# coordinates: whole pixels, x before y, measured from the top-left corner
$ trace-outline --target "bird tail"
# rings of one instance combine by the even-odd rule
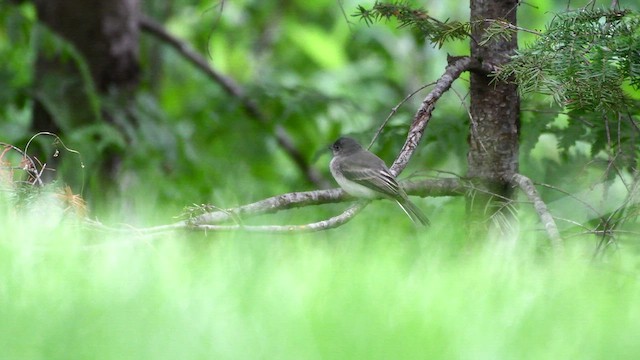
[[[407,198],[396,199],[398,204],[407,215],[411,218],[413,222],[417,224],[419,223],[424,226],[430,225],[430,221],[418,207]]]

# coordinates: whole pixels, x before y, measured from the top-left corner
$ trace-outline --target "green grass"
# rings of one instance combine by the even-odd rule
[[[554,257],[538,244],[510,250],[497,244],[472,245],[444,236],[436,215],[434,228],[424,234],[405,227],[357,219],[341,228],[318,234],[280,237],[237,233],[199,235],[179,234],[150,239],[91,232],[71,226],[40,230],[37,219],[19,221],[7,213],[0,223],[0,359],[455,359],[633,359],[640,351],[640,288],[637,256],[623,249],[595,262],[590,259],[594,244],[573,244],[564,256]]]

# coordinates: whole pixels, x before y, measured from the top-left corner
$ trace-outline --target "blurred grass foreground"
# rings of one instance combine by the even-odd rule
[[[632,359],[640,352],[640,285],[637,274],[638,256],[619,251],[597,260],[590,259],[594,246],[572,245],[564,256],[553,256],[542,249],[524,245],[509,249],[498,244],[460,245],[460,241],[431,233],[385,228],[381,225],[349,226],[317,234],[293,236],[273,236],[237,233],[198,235],[179,233],[154,238],[98,233],[70,225],[47,229],[37,226],[39,219],[20,219],[9,211],[2,211],[0,225],[0,359],[586,359]]]

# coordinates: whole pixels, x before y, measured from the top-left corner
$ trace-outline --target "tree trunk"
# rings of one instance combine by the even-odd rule
[[[489,219],[510,217],[505,204],[513,195],[513,191],[509,184],[510,176],[518,171],[519,125],[519,100],[516,85],[503,83],[491,83],[491,78],[482,73],[471,73],[471,117],[468,158],[468,176],[478,180],[479,190],[467,197],[467,209],[471,220],[470,225],[470,236],[483,236],[494,222]],[[507,61],[517,48],[517,38],[515,34],[508,40],[497,37],[483,46],[479,45],[487,22],[473,27],[472,33],[474,40],[471,46],[471,55],[483,61],[498,65]],[[484,19],[502,19],[516,25],[517,0],[471,0],[471,20]]]
[[[45,42],[40,44],[35,67],[36,79],[34,85],[35,101],[32,126],[34,131],[51,131],[63,136],[65,132],[103,120],[113,121],[109,110],[100,106],[99,97],[110,96],[110,109],[122,109],[127,107],[139,82],[138,44],[139,32],[139,0],[34,0],[39,21],[74,47],[78,59],[70,59],[69,55]],[[118,156],[113,149],[107,154],[102,154],[105,165],[103,168],[112,171],[117,168]]]
[[[39,20],[74,45],[84,57],[88,65],[92,77],[99,91],[104,92],[112,86],[123,88],[135,87],[138,83],[139,67],[138,63],[139,11],[139,0],[85,0],[81,1],[67,0],[35,0]]]

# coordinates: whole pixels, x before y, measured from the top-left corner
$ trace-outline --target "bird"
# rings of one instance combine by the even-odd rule
[[[336,181],[345,192],[357,198],[372,199],[382,197],[394,200],[411,219],[414,223],[426,226],[431,223],[421,210],[412,202],[408,198],[407,194],[399,184],[382,159],[364,148],[355,140],[349,137],[341,137],[334,142],[331,147],[334,156],[330,162],[330,171]]]

